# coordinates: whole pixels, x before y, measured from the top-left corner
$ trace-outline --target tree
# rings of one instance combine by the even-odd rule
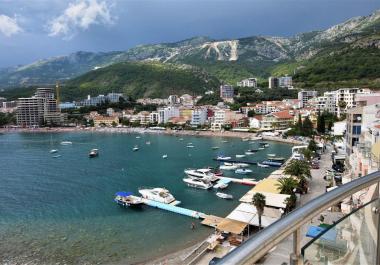
[[[301,179],[302,177],[311,178],[310,166],[308,162],[300,160],[291,160],[290,163],[288,163],[284,170],[284,173],[289,175],[297,177],[297,179]]]
[[[297,134],[301,134],[302,130],[303,130],[303,126],[301,114],[299,112],[298,116],[298,120],[296,125],[296,129],[295,127]]]
[[[294,193],[290,195],[290,197],[285,199],[286,208],[285,209],[285,213],[288,213],[292,211],[296,206],[297,198],[295,194]]]
[[[308,149],[312,152],[316,152],[318,148],[318,147],[314,139],[311,139],[308,145],[308,146],[307,150]]]
[[[281,194],[286,194],[290,195],[294,193],[294,189],[297,188],[298,184],[297,180],[296,180],[292,177],[284,177],[279,179],[277,184],[276,185],[279,189]]]
[[[266,197],[261,193],[255,193],[252,199],[252,202],[253,204],[256,208],[258,214],[259,224],[259,231],[261,228],[261,218],[263,214],[264,210]]]
[[[254,117],[255,113],[255,111],[254,110],[250,110],[247,112],[247,116],[250,117]]]
[[[304,120],[302,124],[302,129],[301,131],[304,136],[309,136],[313,135],[313,126],[311,121],[309,117],[307,116]]]
[[[326,115],[318,113],[320,114],[318,114],[317,125],[317,131],[322,134],[326,133],[325,132],[326,126],[325,120],[325,116]]]

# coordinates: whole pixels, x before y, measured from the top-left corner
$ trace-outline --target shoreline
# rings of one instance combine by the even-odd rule
[[[0,133],[57,133],[80,132],[107,133],[143,134],[157,134],[161,135],[184,136],[192,136],[213,137],[238,138],[252,140],[259,140],[280,142],[294,145],[299,144],[303,144],[302,142],[297,140],[291,139],[285,139],[281,137],[275,137],[267,136],[257,137],[257,133],[244,132],[232,131],[199,131],[179,130],[181,131],[173,130],[156,130],[141,128],[132,128],[134,127],[126,128],[99,128],[89,127],[85,128],[67,127],[59,127],[55,128],[37,128],[33,129],[29,128],[0,128]]]

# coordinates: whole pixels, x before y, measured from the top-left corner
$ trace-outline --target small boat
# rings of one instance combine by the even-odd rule
[[[196,146],[192,145],[188,145],[185,147],[190,148],[194,148]]]
[[[183,138],[179,138],[179,141],[183,141],[184,139]]]
[[[50,150],[50,152],[51,154],[56,153],[59,151],[55,149],[54,149]]]
[[[264,142],[260,142],[259,145],[265,147],[269,147],[269,143]]]
[[[70,145],[73,143],[70,141],[63,141],[62,140],[61,145]]]
[[[259,147],[258,150],[264,150],[266,148],[262,147]]]
[[[121,192],[117,192],[115,195],[114,201],[121,206],[128,207],[133,207],[140,206],[144,203],[143,202],[142,198],[135,196],[134,197],[132,192],[119,191]]]
[[[228,187],[228,184],[226,183],[218,183],[214,185],[213,188],[218,189],[224,189]]]
[[[143,198],[159,202],[167,204],[169,204],[175,201],[175,199],[174,197],[167,189],[163,188],[142,188],[140,189],[139,190],[140,195],[141,194]]]
[[[139,149],[139,148],[136,144],[133,149],[133,151],[138,151]]]
[[[161,157],[164,159],[166,159],[168,156],[169,155],[165,154]]]
[[[281,167],[283,163],[281,162],[272,161],[268,160],[264,160],[266,161],[260,162],[262,163],[260,164],[267,165],[275,167]]]
[[[211,182],[206,182],[200,179],[194,178],[184,178],[183,181],[190,187],[198,188],[203,189],[210,189],[213,185],[212,186]]]
[[[286,159],[283,157],[273,157],[275,158],[271,158],[267,160],[279,162],[284,162]]]
[[[254,153],[255,152],[247,151],[246,150],[245,155],[253,155]]]
[[[223,156],[221,155],[217,157],[216,160],[220,161],[229,160],[232,158],[228,156]]]
[[[228,141],[226,140],[222,140],[222,143],[228,143]]]
[[[152,142],[148,141],[147,140],[146,145],[150,145],[151,143]]]
[[[212,147],[213,150],[216,150],[220,148],[217,146]]]
[[[219,198],[226,199],[233,199],[233,196],[229,194],[218,192],[217,191],[216,196],[218,196]]]
[[[260,151],[257,149],[250,149],[246,151],[253,152],[254,153]]]
[[[247,174],[252,173],[252,170],[243,168],[238,168],[240,169],[236,169],[235,172],[237,174]]]
[[[221,170],[236,170],[238,167],[237,166],[232,164],[233,165],[222,165],[218,168]]]
[[[140,139],[141,137],[140,136],[136,136],[136,139]]]
[[[249,141],[249,138],[242,138],[242,141],[247,142],[245,141]]]
[[[257,163],[257,166],[264,168],[266,168],[271,167],[269,165],[265,165],[260,163]]]
[[[267,154],[268,157],[275,157],[277,155],[275,154]]]
[[[60,155],[56,155],[52,156],[52,158],[58,158],[62,156]]]
[[[238,168],[249,167],[249,164],[245,163],[234,163],[232,164],[238,167]]]
[[[97,149],[92,149],[89,154],[89,157],[92,158],[97,157],[99,154],[99,150]]]
[[[241,155],[238,154],[234,156],[237,158],[242,158],[246,156],[246,155],[241,154]]]

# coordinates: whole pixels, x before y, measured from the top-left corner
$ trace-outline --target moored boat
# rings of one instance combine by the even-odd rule
[[[140,195],[141,194],[143,198],[167,204],[169,204],[175,201],[175,199],[174,197],[167,189],[163,188],[143,188],[139,189],[139,191]]]
[[[261,164],[266,165],[268,165],[274,167],[281,167],[283,163],[269,160],[264,160],[266,161],[262,161]]]
[[[51,157],[53,158],[58,158],[62,156],[58,154],[59,155],[55,155]]]
[[[262,163],[257,163],[257,166],[264,168],[266,168],[271,167],[269,165],[261,164]]]
[[[221,170],[236,170],[238,167],[236,165],[230,164],[232,165],[222,165],[218,168]]]
[[[218,180],[218,177],[212,171],[212,169],[207,168],[203,168],[201,169],[185,169],[184,172],[186,174],[190,177],[193,178],[198,178],[203,180],[206,181],[212,182]]]
[[[237,174],[247,174],[252,173],[252,170],[243,168],[238,168],[240,169],[236,169],[235,172]]]
[[[97,157],[99,154],[99,150],[97,149],[92,149],[89,154],[89,157],[92,158]]]
[[[70,141],[63,141],[62,140],[61,145],[70,145],[73,143]]]
[[[220,155],[215,159],[219,161],[229,160],[232,158],[230,156],[226,156]]]
[[[194,178],[184,178],[183,181],[190,187],[198,188],[203,189],[210,189],[213,185],[212,186],[211,182],[206,182],[200,179]]]
[[[121,206],[128,207],[133,206],[141,206],[143,203],[142,199],[139,197],[135,196],[134,197],[132,192],[119,191],[121,192],[117,192],[115,195],[114,201]]]
[[[138,151],[139,149],[139,148],[136,144],[133,149],[133,151]]]
[[[254,153],[255,152],[246,151],[245,154],[248,155],[253,155]]]
[[[168,156],[169,155],[165,154],[161,157],[164,159],[166,159]]]
[[[212,147],[213,150],[216,150],[220,148],[217,146]]]
[[[216,196],[218,196],[219,198],[226,199],[233,199],[233,196],[229,194],[218,192],[217,191]]]
[[[236,158],[242,158],[246,156],[247,155],[240,154],[235,155]]]
[[[277,155],[275,154],[267,154],[268,157],[275,157]]]
[[[50,150],[50,152],[51,154],[56,153],[59,151],[55,149],[54,149]]]

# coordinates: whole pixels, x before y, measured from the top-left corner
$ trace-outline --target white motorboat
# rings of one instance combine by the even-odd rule
[[[214,185],[213,188],[218,189],[224,189],[228,187],[228,184],[226,183],[218,183]]]
[[[244,142],[249,141],[249,138],[242,138],[243,143]]]
[[[133,151],[138,151],[139,149],[139,148],[136,144],[133,149]]]
[[[62,140],[61,145],[70,145],[73,143],[70,141],[63,141]]]
[[[241,168],[237,169],[235,171],[236,174],[247,174],[252,173],[252,170],[248,169]]]
[[[97,149],[92,149],[89,154],[89,157],[92,158],[97,157],[99,154],[99,150]]]
[[[194,178],[198,178],[206,181],[210,181],[212,182],[218,180],[218,178],[213,172],[212,174],[212,169],[207,168],[203,168],[201,169],[188,169],[184,170],[184,173],[188,175],[188,177]]]
[[[142,198],[135,196],[134,197],[132,192],[119,191],[121,192],[117,192],[115,195],[114,201],[121,206],[128,207],[135,207],[143,205],[143,203]]]
[[[143,189],[139,189],[139,193],[141,194],[143,198],[159,202],[167,204],[169,204],[175,201],[175,199],[174,197],[167,189],[163,188],[141,188]]]
[[[183,138],[179,138],[179,141],[183,141],[184,139]]]
[[[218,146],[214,146],[213,145],[212,150],[216,150],[220,148]]]
[[[219,169],[224,170],[236,170],[238,167],[237,166],[232,164],[233,165],[221,165],[219,168]]]
[[[146,145],[150,145],[151,143],[152,142],[148,141],[147,140]]]
[[[257,166],[264,168],[266,168],[271,167],[269,165],[265,165],[260,163],[257,163]]]
[[[234,163],[232,164],[238,167],[238,168],[249,167],[249,164],[245,163]]]
[[[140,139],[141,137],[140,136],[136,136],[136,139]]]
[[[211,182],[206,182],[200,179],[196,178],[184,178],[183,181],[190,187],[198,188],[203,189],[208,189],[212,187],[213,185],[212,186]]]
[[[222,140],[222,143],[228,143],[228,141],[226,140]]]
[[[267,154],[268,157],[275,157],[277,155],[275,154]]]
[[[164,159],[166,159],[168,156],[169,155],[165,154],[161,157]]]
[[[244,153],[247,155],[253,155],[254,153],[255,152],[247,151]]]
[[[229,160],[232,158],[228,156],[223,156],[221,155],[217,157],[216,160],[221,161],[225,160]]]
[[[59,151],[55,149],[54,149],[50,150],[50,152],[51,154],[56,153]]]
[[[258,150],[264,150],[266,148],[262,147],[259,147]]]
[[[192,145],[188,145],[185,147],[190,148],[194,148],[196,146]]]
[[[240,154],[235,155],[236,158],[242,158],[246,156],[247,155]]]
[[[58,158],[62,156],[58,154],[59,155],[55,155],[51,157],[53,158]]]
[[[229,194],[218,192],[217,191],[216,196],[218,196],[219,198],[226,199],[233,199],[233,196]]]

